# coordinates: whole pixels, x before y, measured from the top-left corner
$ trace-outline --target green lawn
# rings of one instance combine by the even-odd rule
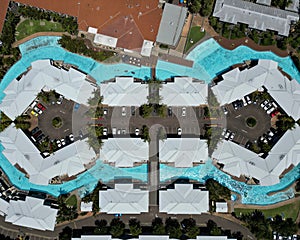
[[[16,33],[16,39],[19,40],[20,40],[34,33],[39,32],[64,32],[64,31],[61,24],[56,22],[52,22],[44,20],[34,20],[26,19],[17,26]]]
[[[271,209],[261,210],[267,218],[269,217],[273,217],[278,214],[279,215],[283,216],[285,218],[291,218],[295,221],[298,215],[300,206],[300,201],[297,201],[297,202],[289,204],[276,208]],[[239,214],[241,213],[248,213],[253,211],[256,209],[238,209],[238,208],[234,211],[237,216],[241,215]]]
[[[189,34],[187,38],[187,40],[185,48],[185,52],[186,52],[195,44],[205,36],[205,31],[203,32],[201,32],[201,27],[199,26],[195,26],[191,28]],[[192,39],[192,43],[191,41]]]
[[[66,201],[66,203],[67,205],[77,207],[77,199],[75,195],[71,195]]]

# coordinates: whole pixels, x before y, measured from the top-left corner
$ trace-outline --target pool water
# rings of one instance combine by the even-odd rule
[[[10,69],[4,77],[0,85],[0,101],[4,96],[3,91],[11,81],[25,71],[33,61],[40,59],[48,59],[61,60],[76,65],[80,69],[95,78],[98,83],[119,76],[131,76],[144,79],[149,79],[151,75],[151,69],[147,67],[138,67],[121,63],[117,64],[101,64],[89,58],[68,52],[59,46],[57,42],[60,37],[38,37],[20,45],[20,50],[22,54],[22,58]],[[159,60],[157,64],[156,77],[162,80],[175,76],[182,75],[194,77],[206,81],[207,83],[219,73],[234,64],[242,62],[249,59],[256,59],[260,58],[276,60],[281,68],[294,78],[300,82],[300,75],[289,57],[281,58],[270,52],[257,52],[246,47],[241,46],[232,51],[224,49],[216,42],[212,38],[198,46],[188,55],[187,59],[193,60],[194,64],[193,68],[186,67]],[[176,168],[167,166],[163,164],[160,165],[160,181],[164,181],[175,177],[185,177],[199,181],[204,183],[207,179],[212,178],[236,193],[242,195],[242,203],[264,205],[273,204],[294,197],[294,193],[292,188],[282,191],[291,185],[296,179],[300,178],[300,164],[284,176],[278,184],[271,186],[255,186],[249,185],[233,180],[226,174],[215,167],[210,159],[204,164],[190,168]],[[96,161],[95,166],[81,174],[74,180],[58,185],[43,186],[30,183],[25,175],[12,166],[2,153],[3,147],[4,146],[0,145],[0,165],[12,183],[18,188],[25,190],[35,190],[45,192],[54,196],[58,196],[63,193],[68,193],[78,188],[82,195],[92,191],[99,180],[105,183],[117,177],[130,177],[147,183],[148,173],[147,164],[138,167],[128,168],[115,168],[103,163],[100,159]],[[278,192],[269,196],[268,194],[273,192]]]

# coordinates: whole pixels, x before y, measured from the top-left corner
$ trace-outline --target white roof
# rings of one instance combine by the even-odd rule
[[[227,202],[216,202],[216,212],[225,213],[229,212],[228,211],[228,206]]]
[[[271,0],[257,0],[256,3],[265,5],[270,6],[271,6]]]
[[[10,200],[9,207],[7,215],[5,218],[5,222],[10,222],[15,225],[36,229],[41,230],[49,230],[53,231],[55,225],[56,217],[58,210],[48,207],[50,206],[43,205],[44,200],[31,197],[27,196],[25,201],[20,201]]]
[[[4,112],[9,118],[13,119],[22,114],[25,110],[36,97],[39,92],[45,87],[49,89],[55,89],[55,91],[69,99],[81,104],[87,104],[87,100],[91,97],[95,87],[85,79],[87,75],[71,67],[69,71],[57,68],[51,65],[50,60],[39,60],[32,63],[32,69],[22,77],[19,81],[15,79],[10,83],[4,91],[6,95],[3,99],[0,105],[0,110]]]
[[[9,204],[10,203],[4,200],[5,199],[0,198],[0,215],[3,216],[7,214],[8,212]]]
[[[100,84],[101,94],[103,97],[103,103],[112,106],[139,106],[147,102],[148,90],[148,85],[140,82],[134,82],[134,77],[116,77],[114,82],[105,82]]]
[[[159,211],[164,212],[168,214],[200,214],[209,211],[209,191],[200,191],[200,189],[193,189],[193,184],[175,184],[175,189],[159,190]]]
[[[100,211],[110,214],[139,214],[143,212],[148,212],[149,200],[149,190],[133,189],[133,184],[115,184],[115,189],[99,190],[99,203]]]
[[[44,159],[40,154],[39,150],[35,146],[24,133],[23,131],[14,127],[13,123],[6,129],[0,133],[0,139],[1,143],[5,149],[3,150],[3,154],[12,165],[18,164],[22,168],[29,174],[29,181],[36,184],[47,185],[50,179],[56,176],[66,175],[70,176],[75,175],[85,170],[84,164],[88,164],[95,155],[94,151],[90,149],[88,143],[84,141],[77,141],[55,152],[55,153]]]
[[[185,167],[183,168],[193,167],[193,163],[197,163],[204,162],[208,159],[208,148],[206,140],[201,140],[198,138],[169,138],[163,141],[161,139],[159,142],[159,157],[161,162],[175,163],[175,167]]]
[[[90,202],[86,203],[82,201],[80,205],[80,211],[83,212],[91,212],[92,210],[93,202]]]
[[[173,82],[169,82],[163,85],[162,89],[160,91],[160,95],[162,98],[162,103],[171,106],[198,106],[207,103],[208,89],[208,85],[201,81],[195,81],[190,77],[175,77]]]
[[[299,0],[292,0],[292,2],[293,3],[289,4],[289,6],[284,9],[286,10],[293,11],[298,13],[299,11]]]
[[[98,30],[97,28],[89,27],[88,28],[88,33],[97,34]]]
[[[261,59],[256,66],[240,71],[238,67],[222,75],[223,80],[216,85],[212,87],[213,91],[221,105],[227,104],[239,99],[257,90],[263,86],[267,89],[269,93],[274,99],[283,109],[287,114],[297,120],[300,118],[300,84],[295,80],[290,80],[278,70],[278,63],[271,60],[263,60]]]
[[[251,28],[260,29],[258,30],[266,31],[267,29],[277,31],[280,35],[287,36],[289,35],[290,28],[290,24],[294,21],[298,21],[299,17],[298,13],[282,10],[277,8],[261,5],[246,1],[240,0],[216,0],[213,16],[218,18],[222,21],[232,23],[232,24],[243,23],[247,24]]]
[[[295,129],[289,130],[282,136],[269,153],[269,155],[264,159],[260,157],[255,153],[241,146],[230,141],[226,141],[224,140],[218,144],[217,149],[213,152],[212,157],[224,165],[223,170],[232,175],[239,177],[242,175],[255,178],[259,180],[261,185],[267,186],[279,183],[279,177],[284,170],[288,168],[292,164],[295,166],[300,163],[300,127],[297,125]]]
[[[153,47],[153,42],[148,40],[144,40],[143,43],[141,51],[141,55],[144,56],[149,57],[151,56],[151,52]]]
[[[110,138],[103,141],[103,145],[100,150],[100,156],[101,160],[106,161],[110,163],[114,163],[116,167],[133,167],[134,163],[137,163],[147,161],[149,157],[149,146],[147,142],[145,142],[140,138]]]
[[[115,48],[117,45],[118,38],[116,38],[109,36],[101,34],[96,34],[94,38],[94,42],[95,44],[99,44]]]

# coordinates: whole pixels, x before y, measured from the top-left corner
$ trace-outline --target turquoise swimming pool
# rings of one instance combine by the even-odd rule
[[[57,41],[60,37],[38,37],[21,45],[20,49],[23,57],[9,70],[3,79],[0,86],[0,99],[3,99],[3,89],[15,78],[22,73],[30,66],[31,62],[40,59],[50,59],[61,60],[75,65],[95,78],[98,83],[116,76],[132,76],[145,79],[150,78],[151,73],[151,69],[146,67],[140,68],[125,64],[101,64],[91,59],[65,51],[58,45]],[[269,52],[257,52],[245,47],[240,47],[233,51],[224,49],[212,39],[203,43],[197,47],[189,54],[187,58],[196,61],[192,69],[158,60],[156,76],[162,80],[173,76],[182,75],[186,75],[201,79],[208,82],[215,76],[231,65],[249,59],[266,58],[278,61],[280,66],[289,74],[300,82],[300,77],[299,73],[293,64],[290,58],[281,58]],[[267,187],[257,186],[252,186],[233,180],[226,174],[214,167],[210,159],[206,164],[191,168],[174,168],[161,164],[160,177],[161,182],[174,177],[187,177],[198,181],[203,182],[210,178],[214,179],[231,190],[241,195],[243,203],[263,205],[271,204],[285,200],[294,197],[292,189],[279,192],[270,196],[268,194],[272,192],[276,192],[284,189],[291,185],[296,179],[300,177],[300,164],[282,178],[279,184]],[[13,184],[20,189],[29,190],[36,190],[45,192],[55,196],[78,189],[83,194],[92,191],[99,180],[107,182],[115,177],[130,177],[146,182],[148,170],[146,164],[137,167],[121,169],[112,167],[102,163],[99,159],[95,166],[80,175],[74,180],[59,185],[41,186],[30,183],[23,173],[19,171],[9,163],[2,153],[3,148],[0,144],[0,166],[6,173]]]

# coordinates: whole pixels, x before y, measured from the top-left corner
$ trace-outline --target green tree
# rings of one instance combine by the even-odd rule
[[[197,227],[196,222],[194,219],[190,218],[188,219],[184,219],[181,223],[182,228],[183,226],[183,231],[187,237],[193,239],[197,237],[200,233],[200,229],[201,228]]]
[[[96,227],[94,231],[94,233],[100,235],[104,235],[108,234],[108,230],[107,221],[104,219],[100,219],[102,220],[96,220],[95,223]]]
[[[157,217],[158,218],[155,218],[152,222],[152,233],[155,235],[164,235],[166,233],[165,230],[165,229],[162,219]]]
[[[181,230],[180,225],[177,219],[167,218],[166,221],[165,225],[166,233],[171,237],[169,238],[173,238],[180,239],[182,235],[182,231]]]
[[[282,132],[284,132],[290,129],[293,129],[295,126],[295,122],[292,118],[285,115],[280,115],[279,114],[278,119],[276,123],[277,128]]]
[[[125,227],[125,224],[118,218],[113,218],[110,224],[110,233],[113,237],[117,238],[123,235]]]
[[[1,132],[9,126],[12,122],[12,120],[6,116],[3,112],[1,112],[0,119],[0,132]]]
[[[143,138],[145,142],[149,142],[151,141],[150,136],[149,128],[145,125],[143,125],[141,130],[142,134],[142,138]]]
[[[231,196],[231,193],[229,189],[223,186],[216,181],[212,179],[208,179],[206,182],[206,188],[208,189],[209,193],[209,197],[211,201],[218,201],[223,199],[228,200],[230,200]]]
[[[141,104],[140,111],[140,115],[144,118],[145,118],[149,117],[152,113],[154,109],[152,104],[143,104],[142,106]]]
[[[135,237],[139,236],[142,232],[142,228],[139,221],[136,219],[130,219],[129,222],[129,226],[130,232],[133,237]]]
[[[193,0],[189,2],[188,8],[191,13],[199,13],[199,12],[201,8],[201,4],[200,0]]]
[[[208,220],[207,224],[207,228],[210,234],[210,235],[217,236],[221,235],[222,231],[221,230],[214,221],[210,220]]]
[[[70,227],[66,226],[67,227],[63,228],[62,232],[59,233],[59,240],[71,240],[73,232],[73,231]]]

